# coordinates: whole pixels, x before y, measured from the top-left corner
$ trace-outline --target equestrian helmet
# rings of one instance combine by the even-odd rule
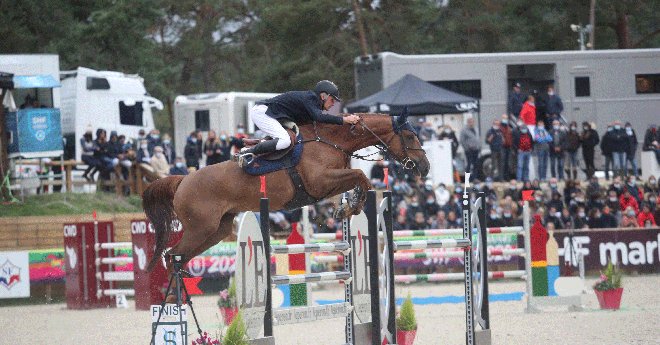
[[[338,89],[336,85],[332,82],[328,80],[323,80],[319,82],[318,82],[313,91],[318,95],[320,96],[321,93],[325,93],[329,95],[334,97],[337,101],[341,102],[341,99],[339,98]]]

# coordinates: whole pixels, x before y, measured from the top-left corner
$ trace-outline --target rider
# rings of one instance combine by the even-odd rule
[[[255,155],[259,155],[287,148],[291,145],[291,140],[287,132],[278,120],[288,120],[300,125],[314,121],[336,125],[355,124],[360,120],[356,114],[342,117],[323,113],[322,110],[328,110],[334,106],[335,100],[340,101],[337,87],[332,81],[324,80],[317,83],[313,91],[290,91],[272,98],[257,102],[250,112],[250,116],[256,126],[274,139],[263,141],[253,147],[244,149],[232,156],[232,161],[238,161],[241,167],[247,165]]]

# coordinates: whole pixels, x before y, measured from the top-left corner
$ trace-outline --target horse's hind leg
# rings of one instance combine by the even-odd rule
[[[227,237],[231,234],[233,226],[233,220],[236,214],[234,213],[227,213],[224,214],[218,227],[216,232],[209,237],[191,253],[190,259],[191,259],[203,253],[207,250]]]
[[[166,259],[168,276],[173,275],[173,267],[169,255],[174,254],[178,254],[183,255],[183,259],[182,269],[185,269],[187,263],[198,254],[206,250],[205,248],[201,252],[197,253],[198,250],[203,247],[205,243],[210,242],[209,239],[215,236],[219,229],[218,223],[222,224],[222,222],[218,222],[216,217],[200,217],[198,214],[198,217],[182,217],[183,234],[181,239],[172,249],[167,252],[168,256]],[[176,303],[176,296],[170,295],[166,297],[166,303]]]

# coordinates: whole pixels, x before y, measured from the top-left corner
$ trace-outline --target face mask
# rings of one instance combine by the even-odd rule
[[[554,189],[555,189],[559,186],[556,184],[551,184],[551,188]]]
[[[493,130],[499,130],[499,126],[493,126],[493,128],[492,126]]]
[[[505,213],[502,215],[506,218],[510,218],[511,216],[511,214],[509,213]]]
[[[491,182],[487,182],[486,185],[489,189],[492,185],[492,183]]]
[[[579,203],[583,202],[585,200],[582,198],[575,198],[575,201]]]
[[[571,126],[570,129],[574,131],[576,130],[576,127],[575,126]]]
[[[553,125],[553,129],[555,130],[559,130],[559,126],[557,125]]]
[[[158,157],[162,157],[163,155],[163,153],[161,152],[157,152],[156,155]]]
[[[420,205],[416,202],[414,202],[410,204],[412,205],[410,206],[414,207],[418,207]]]
[[[163,143],[167,145],[171,144],[170,143],[170,140],[169,139],[165,139],[164,141],[163,139]]]
[[[439,186],[438,189],[440,191],[444,191],[445,189],[445,187],[441,186]]]
[[[617,198],[615,197],[611,197],[608,199],[612,202],[616,202]]]
[[[222,135],[221,134],[220,139],[224,141],[225,140],[227,139],[226,135]]]
[[[648,182],[652,185],[655,185],[656,181],[657,180],[651,180]]]
[[[579,215],[580,218],[584,218],[585,217],[585,213],[584,212],[580,212]]]
[[[244,129],[243,128],[239,128],[237,131],[238,134],[244,134]]]
[[[142,144],[140,147],[142,148],[140,149],[147,149],[148,146],[146,144]]]
[[[497,219],[498,218],[497,214],[491,214],[490,217],[492,219]]]
[[[634,211],[631,211],[627,214],[631,217],[634,217],[635,216],[635,212]]]
[[[535,106],[535,103],[533,102],[528,102],[530,106]]]
[[[656,198],[649,198],[649,200],[651,203],[655,203],[656,202]]]
[[[427,186],[429,185],[425,186],[426,190],[430,190],[428,191],[432,190],[432,186]]]
[[[621,126],[620,125],[616,125],[613,127],[617,130],[620,130],[621,128]]]
[[[524,126],[524,123],[520,122],[522,123],[517,123],[517,126],[521,128]]]
[[[451,134],[451,130],[449,129],[445,129],[445,133],[449,134],[450,132]]]
[[[390,162],[388,161],[384,161],[383,164],[384,167],[388,167],[390,164]]]
[[[158,140],[159,139],[159,135],[152,135],[152,137],[154,140]]]
[[[526,128],[522,128],[521,131],[523,133],[527,133],[528,129]]]
[[[198,142],[197,141],[197,138],[193,138],[190,140],[194,143]]]
[[[615,186],[614,187],[618,189],[619,187],[620,189],[621,185],[617,183],[613,185]]]
[[[607,130],[609,132],[610,132],[614,129],[612,127],[608,127]]]
[[[535,199],[537,202],[541,202],[542,200],[542,198],[540,197],[535,197]]]
[[[460,193],[463,191],[459,188],[456,188],[455,191],[456,193]]]
[[[601,214],[597,214],[596,217],[597,218],[601,218]]]
[[[428,199],[427,202],[429,204],[434,204],[435,203],[435,199]]]
[[[504,119],[500,121],[502,122],[501,123],[505,125],[508,123],[508,120]]]
[[[554,92],[548,92],[549,97],[550,96],[553,96],[554,94]]]
[[[510,187],[511,190],[515,190],[518,188],[514,185],[513,185],[511,186]]]
[[[632,180],[628,182],[629,185],[634,186],[636,185],[636,182],[633,180]]]
[[[561,216],[561,212],[555,212],[555,217],[558,218]]]
[[[181,162],[176,162],[175,165],[178,169],[179,168],[183,167],[183,163]]]

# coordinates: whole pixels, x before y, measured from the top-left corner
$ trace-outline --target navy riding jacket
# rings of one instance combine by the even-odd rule
[[[331,124],[335,124],[339,125],[343,124],[343,118],[341,117],[323,113],[321,109],[323,103],[320,97],[312,91],[290,91],[272,98],[257,102],[258,105],[264,105],[268,106],[266,114],[276,119],[287,119],[298,124],[304,124],[314,121]]]

